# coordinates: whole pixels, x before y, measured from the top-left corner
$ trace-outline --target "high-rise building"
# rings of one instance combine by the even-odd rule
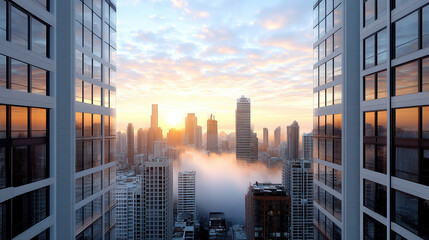
[[[193,221],[196,221],[196,171],[188,171],[186,172],[179,172],[178,177],[178,201],[177,212],[178,214],[183,213],[188,213],[192,215]]]
[[[313,178],[311,162],[310,160],[286,160],[285,163],[289,166],[284,168],[290,171],[287,175],[290,178],[283,182],[286,192],[291,199],[291,228],[290,239],[304,240],[313,239]]]
[[[207,151],[211,152],[216,153],[219,151],[218,138],[218,128],[217,121],[213,115],[212,116],[211,114],[210,119],[207,120]]]
[[[127,153],[128,163],[132,165],[134,164],[134,157],[135,153],[134,142],[134,127],[132,123],[128,123],[127,130]]]
[[[209,217],[209,239],[212,240],[226,240],[227,238],[227,223],[224,212],[210,212]]]
[[[312,161],[313,159],[313,133],[311,132],[309,133],[303,133],[302,138],[302,149],[303,159]]]
[[[269,145],[269,141],[268,139],[269,137],[268,130],[267,128],[263,128],[263,140],[262,149],[263,151],[267,151]]]
[[[117,202],[116,209],[116,222],[117,226],[116,235],[116,239],[120,240],[137,239],[135,236],[135,220],[137,217],[138,212],[135,208],[136,194],[137,185],[135,180],[133,181],[122,181],[117,183],[116,190],[116,198]]]
[[[116,180],[104,179],[108,183],[102,187],[104,172],[115,171],[114,155],[115,149],[115,127],[116,25],[116,1],[97,1],[89,6],[80,0],[66,1],[10,1],[1,0],[0,5],[0,208],[0,239],[74,239],[84,233],[90,238],[110,237],[113,224],[104,217],[115,211],[114,207],[104,208],[114,204],[108,199],[103,200],[104,196],[114,189]],[[112,58],[102,56],[101,47],[103,42],[111,54]],[[111,31],[103,35],[100,27],[103,22]],[[93,41],[84,41],[82,33],[84,29]],[[103,76],[102,64],[111,77]],[[111,15],[102,15],[102,8]],[[107,221],[103,232],[102,222]],[[84,11],[88,18],[83,19]],[[102,152],[102,143],[106,150]],[[85,226],[82,222],[85,215]]]
[[[141,128],[140,127],[137,133],[137,154],[147,153],[147,135],[148,131]]]
[[[154,149],[153,156],[156,157],[164,156],[164,153],[166,149],[166,145],[165,141],[156,140],[155,142],[154,140]]]
[[[299,159],[299,126],[298,124],[295,120],[291,125],[287,126],[287,159],[291,160],[295,160]]]
[[[246,234],[249,240],[260,239],[271,239],[274,235],[276,239],[290,239],[290,207],[291,201],[290,197],[286,195],[282,184],[260,183],[257,182],[250,186],[248,192],[245,197],[245,220]]]
[[[236,119],[236,158],[240,160],[246,160],[250,162],[251,160],[251,113],[250,99],[243,96],[237,100]]]
[[[173,169],[171,160],[163,157],[158,157],[154,158],[151,158],[146,162],[142,168],[142,189],[144,197],[143,201],[144,205],[143,211],[144,217],[144,239],[157,239],[159,240],[172,238],[173,230]]]
[[[194,133],[194,145],[195,149],[200,151],[201,149],[202,151],[202,127],[200,126],[195,126]]]
[[[254,162],[258,160],[258,142],[257,133],[252,133],[251,136],[251,161]]]
[[[186,144],[191,145],[195,144],[194,139],[194,132],[195,128],[197,125],[197,118],[195,115],[195,113],[188,113],[186,118],[185,116],[185,132]]]
[[[313,1],[314,52],[314,86],[313,90],[314,96],[314,146],[313,162],[314,174],[314,211],[315,239],[359,239],[361,222],[361,217],[359,209],[360,201],[360,171],[360,147],[360,90],[361,83],[359,74],[361,63],[360,57],[365,53],[360,51],[361,42],[360,33],[361,20],[360,22],[362,1],[339,0],[329,1]],[[381,4],[379,9],[383,9],[383,5],[391,1],[364,1],[366,6],[376,2]],[[386,50],[382,48],[373,48],[379,50],[380,56],[387,56]],[[365,54],[365,58],[374,59],[371,54],[368,50]],[[380,39],[380,43],[387,44],[386,40]]]
[[[274,145],[275,147],[279,147],[281,143],[281,128],[280,126],[278,127],[274,130]]]
[[[387,239],[429,239],[429,130],[429,110],[428,65],[429,59],[427,35],[429,5],[424,1],[400,1],[374,2],[368,1],[361,5],[361,19],[359,44],[362,48],[360,52],[360,82],[360,88],[357,105],[361,105],[360,112],[355,117],[360,119],[360,129],[353,130],[353,134],[360,135],[360,145],[354,141],[356,152],[360,152],[360,161],[356,159],[361,170],[359,182],[363,185],[360,188],[360,208],[360,238]],[[345,124],[343,134],[351,130]],[[348,148],[351,143],[347,143],[344,149]],[[351,187],[347,184],[343,189]],[[374,7],[374,11],[369,9]]]
[[[158,104],[152,104],[151,124],[151,126],[148,131],[147,136],[147,150],[148,154],[153,154],[154,152],[154,141],[163,141],[162,130],[158,125]]]
[[[172,128],[174,129],[170,129],[168,133],[167,134],[167,144],[170,146],[176,147],[182,145],[182,141],[183,135],[182,137],[182,132],[183,131]]]

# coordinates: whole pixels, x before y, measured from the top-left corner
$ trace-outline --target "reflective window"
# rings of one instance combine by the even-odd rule
[[[116,49],[116,31],[114,29],[110,28],[110,45],[114,48]]]
[[[31,120],[31,137],[46,137],[47,135],[47,111],[46,109],[36,108],[30,108]]]
[[[386,137],[387,135],[387,111],[378,111],[377,114],[377,136],[381,136]]]
[[[365,1],[364,2],[364,24],[365,26],[374,21],[375,19],[375,0],[367,0]]]
[[[116,71],[112,69],[110,69],[110,85],[112,86],[116,86]]]
[[[387,213],[386,209],[387,203],[387,193],[386,186],[364,179],[364,206],[379,214],[385,217]]]
[[[93,34],[92,33],[89,29],[86,28],[85,27],[83,32],[84,34],[84,47],[90,50],[92,50],[92,38]]]
[[[339,30],[335,32],[333,36],[334,36],[334,51],[338,49],[342,46],[342,32],[343,31]]]
[[[45,70],[32,66],[31,69],[31,92],[34,93],[43,95],[47,95],[47,78],[48,74]]]
[[[26,49],[28,49],[28,15],[27,15],[13,6],[11,6],[11,14],[10,12],[11,18],[10,22],[11,26],[11,42],[21,46],[22,47]]]
[[[114,28],[115,30],[116,28],[116,12],[111,6],[110,9],[110,26]]]
[[[396,109],[395,112],[395,137],[404,138],[417,138],[418,136],[418,123],[419,119],[418,114],[418,108],[416,107],[414,108],[408,108]]]
[[[333,24],[334,26],[333,12],[331,12],[328,16],[327,14],[326,21],[326,32],[330,32],[328,31],[330,30],[334,27]]]
[[[102,67],[101,63],[97,62],[99,61],[93,60],[93,79],[96,80],[101,81],[102,79]]]
[[[427,7],[422,8],[422,48],[424,48],[429,47],[429,6],[425,6]]]
[[[88,6],[84,5],[84,24],[85,28],[90,29],[88,30],[92,30],[92,12],[90,8]]]
[[[429,107],[423,107],[422,110],[422,137],[425,139],[429,139]],[[0,133],[1,131],[1,120],[0,121]],[[1,113],[1,109],[0,111]],[[1,115],[0,117],[1,118]],[[1,135],[1,132],[0,134]],[[0,137],[1,139],[1,136]]]
[[[327,88],[326,91],[326,105],[329,106],[333,105],[333,87],[329,88]]]
[[[376,170],[375,165],[376,167],[375,147],[375,145],[373,144],[365,144],[364,147],[364,168],[370,170],[374,171]]]
[[[29,169],[28,156],[28,146],[20,146],[18,147],[13,147],[12,150],[12,168],[13,186],[16,187],[24,185],[30,183]]]
[[[325,41],[324,41],[320,44],[319,45],[319,55],[321,61],[324,57],[325,59]]]
[[[372,75],[365,76],[364,79],[364,87],[365,85],[364,94],[364,100],[371,100],[375,99],[375,74],[370,74]]]
[[[394,28],[395,36],[395,57],[397,58],[418,50],[418,34],[419,36],[418,29],[418,11],[415,11],[407,16],[395,22],[395,30]]]
[[[77,79],[75,79],[75,97],[76,95],[75,101],[79,102],[83,102],[83,86],[82,88],[83,82],[81,80]]]
[[[97,114],[93,114],[93,136],[96,137],[101,137],[101,115]]]
[[[429,91],[429,58],[426,58],[422,60],[422,91]],[[1,81],[0,79],[0,83],[1,85]]]
[[[88,83],[89,82],[84,82],[84,101],[85,103],[92,104],[92,84]]]
[[[76,64],[75,62],[76,67],[75,65],[75,70],[76,74],[83,75],[83,62],[82,53],[78,51],[76,51],[75,58]]]
[[[76,158],[75,162],[76,172],[82,171],[83,169],[83,158],[84,160],[83,153],[83,142],[81,141],[76,141]]]
[[[419,162],[418,149],[411,148],[397,147],[396,146],[395,156],[396,154],[395,165],[395,176],[400,178],[414,182],[419,182],[419,165],[418,167]]]
[[[90,113],[84,113],[84,135],[85,137],[89,137],[92,136],[92,114]]]
[[[83,5],[81,1],[80,0],[76,0],[78,1],[75,1],[75,18],[78,22],[83,23]]]
[[[334,25],[335,27],[340,25],[342,21],[342,7],[340,6],[341,7],[337,7],[334,11]]]
[[[75,182],[75,201],[76,203],[82,200],[83,200],[83,178],[77,178]],[[76,219],[78,219],[80,215],[82,213],[76,213]],[[78,223],[76,227],[78,227],[79,223]]]
[[[328,55],[332,53],[334,49],[332,48],[334,47],[333,43],[334,45],[333,40],[333,35],[329,36],[326,40],[326,55]]]
[[[341,56],[343,55],[338,55],[338,56],[334,58],[334,80],[340,80],[342,77],[342,60]]]
[[[0,39],[2,40],[6,40],[6,26],[7,22],[6,17],[6,2],[4,1],[0,1]],[[0,232],[1,233],[1,230]],[[0,235],[1,237],[1,234]]]
[[[377,17],[379,17],[385,15],[387,12],[387,0],[377,0]]]
[[[84,199],[90,196],[91,194],[92,196],[92,175],[90,174],[85,176],[84,177],[84,197],[83,197]]]
[[[7,70],[7,66],[6,64],[7,60],[6,56],[0,55],[0,88],[6,88],[7,86],[7,74],[6,76]]]
[[[84,75],[87,77],[92,78],[92,61],[91,57],[90,57],[86,55],[84,55]]]
[[[364,213],[363,221],[364,237],[365,240],[386,240],[387,238],[387,227],[383,224]]]
[[[27,92],[28,90],[28,65],[24,63],[14,59],[11,59],[11,71],[10,69],[11,75],[11,79],[10,77],[11,83],[11,89],[21,91]]]
[[[11,106],[11,137],[14,138],[27,138],[28,136],[28,109],[25,107],[17,107],[13,106],[12,108]]]
[[[101,18],[94,14],[93,17],[93,33],[97,35],[99,37],[101,37],[102,27],[102,23]]]
[[[414,61],[414,62],[409,63],[396,67],[395,68],[395,95],[397,96],[401,95],[414,93],[418,92],[418,69],[419,69],[418,65],[418,61]]]
[[[93,159],[92,158],[92,141],[85,141],[84,144],[83,152],[84,152],[83,164],[84,170],[92,168]]]
[[[116,65],[116,51],[115,49],[111,47],[110,50],[110,62],[112,65]]]
[[[82,48],[83,44],[83,27],[81,23],[77,22],[75,22],[75,38],[76,44],[77,46],[81,46]],[[80,1],[75,1],[78,2]]]
[[[94,140],[93,143],[93,167],[96,167],[101,165],[101,157],[102,149],[101,144],[102,144],[101,140]]]
[[[365,56],[364,63],[365,69],[369,68],[375,65],[375,37],[373,34],[372,36],[365,39],[364,41],[364,45],[365,53],[364,51]]]
[[[375,136],[375,112],[366,112],[365,115],[365,121],[364,132],[364,136]]]
[[[5,139],[6,137],[6,106],[4,105],[0,105],[0,139]]]
[[[32,33],[31,39],[32,43],[31,44],[32,51],[33,51],[43,57],[47,57],[47,45],[48,27],[43,23],[33,18],[31,18],[31,35]]]
[[[40,145],[36,145],[31,148],[31,155],[30,153],[31,161],[31,172],[32,180],[33,182],[48,178],[48,172],[47,153],[47,149],[46,144],[42,144]]]
[[[393,216],[394,222],[405,228],[413,233],[418,234],[418,227],[419,221],[418,223],[419,213],[419,200],[417,197],[398,191],[394,191],[394,212]]]
[[[97,56],[101,58],[102,56],[102,51],[101,47],[102,43],[101,38],[98,37],[94,35],[93,38],[93,53]]]
[[[326,105],[326,98],[325,96],[326,90],[323,90],[319,91],[319,107],[325,107]]]
[[[93,189],[94,193],[95,193],[101,190],[102,188],[102,176],[101,171],[94,173],[93,176]]]
[[[101,98],[102,88],[98,86],[94,85],[93,86],[93,105],[100,106],[101,106]]]
[[[333,81],[333,61],[332,59],[326,62],[326,83],[328,83],[332,81]]]
[[[93,0],[93,9],[95,13],[99,16],[101,16],[102,2],[102,0]]]
[[[319,66],[319,86],[320,86],[326,83],[325,80],[325,64],[323,64]]]
[[[80,112],[76,112],[75,123],[76,124],[75,129],[76,137],[82,137],[83,123],[83,114]]]
[[[342,128],[342,121],[341,114],[335,114],[334,117],[334,136],[340,136],[341,138]]]
[[[376,92],[377,98],[377,99],[384,98],[388,97],[387,96],[387,71],[377,72],[377,80],[376,84],[377,88],[377,94]]]
[[[384,29],[376,34],[377,38],[377,64],[379,64],[383,63],[387,61],[387,49],[388,47],[387,29]]]
[[[109,69],[107,66],[103,65],[102,66],[103,72],[102,76],[103,78],[103,82],[107,84],[110,84]]]
[[[107,107],[108,109],[109,105],[109,91],[108,89],[104,89],[104,97],[103,104],[104,102],[104,107]]]

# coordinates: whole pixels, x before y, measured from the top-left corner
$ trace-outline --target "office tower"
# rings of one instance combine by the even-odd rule
[[[263,128],[263,140],[262,149],[263,151],[267,151],[269,143],[268,137],[269,137],[268,133],[268,129],[267,128]]]
[[[216,153],[219,151],[218,140],[218,128],[217,121],[213,115],[212,116],[211,114],[210,119],[207,120],[207,151],[210,152]]]
[[[254,162],[258,160],[258,140],[257,135],[256,133],[252,133],[251,136],[251,161]]]
[[[167,134],[167,144],[170,146],[176,147],[182,145],[182,132],[183,131],[172,128],[174,129],[170,129],[168,133]]]
[[[200,126],[195,126],[194,133],[194,145],[195,149],[200,151],[202,148],[202,127]]]
[[[429,169],[428,130],[429,123],[428,66],[427,39],[428,7],[427,2],[415,1],[386,1],[378,4],[373,12],[369,8],[375,6],[375,2],[366,2],[362,9],[363,15],[360,28],[361,59],[360,64],[360,83],[362,87],[360,93],[360,155],[360,197],[360,209],[361,237],[383,239],[429,239]],[[346,125],[343,130],[348,131]]]
[[[154,149],[153,156],[156,157],[164,156],[164,153],[166,149],[166,143],[163,141],[156,140],[155,142],[154,140]]]
[[[285,163],[289,165],[286,169],[290,171],[287,175],[289,178],[287,182],[283,182],[287,195],[290,196],[291,202],[291,228],[290,239],[304,240],[307,239],[313,239],[313,178],[311,162],[310,160],[287,160]]]
[[[183,213],[188,213],[192,215],[192,220],[196,221],[196,171],[188,171],[186,172],[179,172],[178,177],[178,201],[177,212],[178,214]]]
[[[102,233],[102,228],[104,208],[100,205],[104,193],[109,193],[114,187],[114,179],[101,190],[101,182],[105,171],[114,170],[115,166],[113,155],[115,148],[115,75],[116,65],[114,57],[116,53],[115,36],[106,45],[111,51],[113,58],[101,58],[101,42],[106,38],[101,35],[101,23],[107,21],[107,27],[111,27],[113,35],[116,28],[116,2],[97,1],[85,10],[86,14],[94,15],[98,21],[93,29],[92,18],[86,21],[87,33],[97,37],[94,50],[83,44],[83,3],[79,1],[0,1],[0,196],[1,222],[0,239],[20,238],[25,239],[73,239],[82,232],[86,232],[88,237],[110,236],[111,224]],[[84,230],[78,217],[91,205],[91,214],[86,214],[86,227]],[[102,76],[101,64],[106,65],[105,71],[111,71],[112,82]],[[111,15],[107,18],[101,14],[102,8],[108,9]],[[106,152],[101,152],[101,146],[104,142],[108,145]],[[92,190],[82,194],[83,186]],[[95,180],[78,185],[88,178]],[[87,67],[94,60],[93,67]],[[113,203],[107,201],[106,207]],[[83,58],[86,64],[84,72]],[[87,156],[91,151],[91,159]]]
[[[315,239],[359,239],[360,227],[359,199],[360,189],[359,171],[360,167],[359,107],[360,83],[359,69],[360,65],[360,11],[361,1],[340,0],[328,1],[313,1],[314,51],[314,125],[313,129],[314,141],[313,165],[314,171],[314,209]],[[364,1],[370,3],[375,1]]]
[[[212,240],[226,240],[227,238],[227,224],[225,216],[226,215],[222,212],[210,212],[209,217],[209,239]]]
[[[134,157],[135,153],[134,144],[134,127],[132,123],[128,123],[127,130],[127,152],[128,164],[133,165],[134,163]]]
[[[137,133],[137,154],[147,153],[147,132],[149,131],[141,129],[140,127]]]
[[[295,121],[289,126],[287,126],[287,159],[292,160],[300,159],[299,158],[299,126],[297,122]]]
[[[192,145],[193,143],[194,145],[194,130],[197,125],[197,118],[195,115],[195,113],[189,113],[188,113],[186,118],[185,116],[185,132],[186,144]]]
[[[158,125],[158,104],[152,104],[151,124],[151,126],[148,131],[147,136],[147,150],[148,154],[153,154],[154,152],[154,141],[158,140],[163,141],[162,130]]]
[[[303,133],[302,138],[302,149],[303,159],[312,161],[313,159],[313,133],[311,132],[309,133]]]
[[[146,162],[142,168],[142,190],[144,193],[144,232],[144,239],[171,239],[173,231],[173,169],[171,160],[163,157],[157,157],[155,158],[151,158]]]
[[[246,234],[249,240],[260,239],[270,239],[274,236],[278,239],[289,239],[290,229],[290,208],[291,200],[289,196],[287,196],[282,185],[281,184],[261,183],[256,182],[256,183],[250,186],[248,192],[245,197],[245,220]]]
[[[137,216],[137,212],[135,208],[136,194],[137,185],[135,180],[131,181],[125,180],[127,181],[118,181],[116,187],[116,198],[117,202],[116,209],[116,222],[117,226],[116,235],[116,239],[120,240],[137,239],[135,236],[135,219]]]
[[[236,118],[236,125],[235,123],[236,131],[236,158],[240,160],[244,160],[251,161],[251,115],[250,98],[246,98],[242,95],[241,98],[237,99]]]
[[[280,126],[276,128],[274,132],[274,145],[275,147],[279,147],[281,142],[281,128]]]

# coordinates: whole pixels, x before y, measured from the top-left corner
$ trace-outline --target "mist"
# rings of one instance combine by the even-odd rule
[[[268,169],[265,165],[258,163],[250,164],[244,163],[235,159],[235,154],[221,154],[223,155],[210,154],[194,151],[186,151],[180,155],[179,160],[174,163],[174,193],[176,200],[178,186],[177,177],[179,171],[196,171],[196,191],[197,211],[200,217],[207,217],[209,212],[220,211],[225,213],[226,218],[238,223],[244,223],[245,196],[247,193],[249,185],[255,183],[256,181],[261,182],[281,183],[281,168],[273,169]]]

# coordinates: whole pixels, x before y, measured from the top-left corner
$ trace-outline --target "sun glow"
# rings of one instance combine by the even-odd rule
[[[178,127],[178,126],[180,123],[182,119],[181,115],[177,114],[179,113],[174,112],[170,112],[170,114],[169,112],[166,118],[166,122],[172,127]]]

